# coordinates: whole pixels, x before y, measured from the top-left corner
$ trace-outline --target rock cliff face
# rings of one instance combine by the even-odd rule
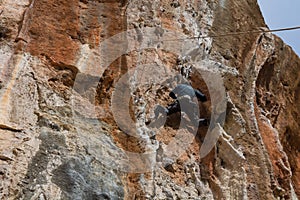
[[[297,199],[300,195],[300,158],[299,154],[300,134],[300,59],[281,39],[269,33],[244,33],[250,31],[265,30],[265,23],[255,0],[204,0],[192,1],[188,0],[160,1],[138,0],[0,0],[0,177],[0,199]],[[210,125],[190,126],[189,120],[184,112],[171,115],[161,122],[161,126],[153,123],[153,112],[157,104],[165,106],[173,100],[167,95],[175,85],[183,82],[188,83],[202,91],[208,98],[207,102],[197,104],[202,118],[210,118]],[[243,31],[244,34],[227,34]]]

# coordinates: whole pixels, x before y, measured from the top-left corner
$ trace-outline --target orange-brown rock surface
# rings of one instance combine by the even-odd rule
[[[0,8],[0,199],[201,199],[297,199],[300,195],[300,159],[299,152],[300,136],[299,132],[300,96],[300,59],[281,39],[270,33],[258,32],[267,29],[256,1],[210,0],[151,1],[147,0],[17,0],[1,0]],[[197,102],[201,117],[210,119],[210,125],[192,126],[185,112],[172,114],[158,124],[153,123],[154,110],[157,104],[166,106],[173,101],[167,94],[180,82],[188,83],[202,91],[208,98],[207,102]],[[244,34],[229,34],[238,32]]]

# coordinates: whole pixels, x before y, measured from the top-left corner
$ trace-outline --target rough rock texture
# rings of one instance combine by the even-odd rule
[[[297,199],[300,195],[300,158],[299,153],[300,133],[300,59],[281,39],[270,33],[253,33],[229,36],[225,33],[264,30],[266,26],[255,0],[182,0],[178,1],[118,0],[0,0],[0,199],[203,199]],[[156,104],[166,105],[172,101],[168,96],[169,90],[178,83],[178,76],[207,95],[209,102],[199,103],[201,117],[209,118],[218,108],[214,106],[216,91],[210,90],[208,84],[217,80],[207,80],[197,69],[194,60],[200,61],[208,71],[213,69],[223,77],[227,105],[225,123],[213,124],[195,129],[189,126],[180,129],[179,123],[187,117],[182,113],[169,116],[164,126],[158,129],[148,125]],[[200,156],[201,146],[206,144],[205,134],[215,134],[219,137],[208,155]],[[183,49],[193,43],[197,48],[180,53],[174,49]],[[131,29],[128,35],[111,36]],[[182,40],[182,36],[190,38],[190,43]],[[188,141],[189,132],[193,132],[192,141]],[[187,146],[178,146],[181,140]],[[209,35],[219,37],[201,37]]]

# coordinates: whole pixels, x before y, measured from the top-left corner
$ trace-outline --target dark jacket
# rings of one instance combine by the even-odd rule
[[[169,94],[169,96],[174,99],[176,99],[185,95],[187,95],[191,97],[192,98],[196,96],[201,102],[203,102],[207,101],[207,99],[205,95],[199,91],[200,90],[195,89],[189,85],[185,84],[178,84]]]

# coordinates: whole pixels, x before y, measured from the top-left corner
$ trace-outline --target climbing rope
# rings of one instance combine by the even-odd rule
[[[279,32],[293,30],[300,29],[300,26],[294,26],[296,27],[291,27],[276,29],[267,30],[263,30],[263,28],[262,28],[259,30],[239,31],[241,32],[230,32],[222,34],[215,34],[200,36],[189,37],[180,39],[180,38],[165,40],[162,41],[171,41],[182,40],[193,39],[210,38],[215,38],[231,36],[242,35],[247,34],[264,33],[275,32]]]

